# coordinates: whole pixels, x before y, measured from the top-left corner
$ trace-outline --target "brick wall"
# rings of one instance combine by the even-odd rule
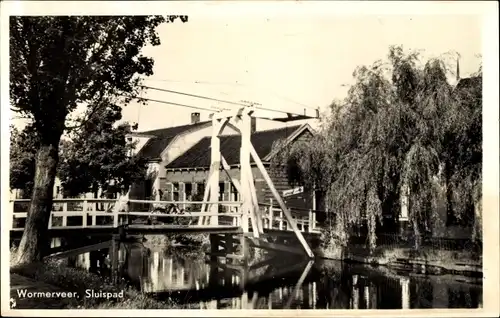
[[[286,167],[276,168],[278,167],[269,167],[268,172],[279,194],[283,197],[283,191],[292,189],[301,186],[299,185],[291,185],[288,180],[287,172],[286,171]],[[294,195],[283,199],[288,206],[306,209],[312,209],[313,207],[312,191],[309,189],[304,189],[303,193]],[[294,142],[306,142],[312,138],[313,136],[309,131],[305,131],[300,135],[296,138]],[[266,186],[264,193],[264,198],[265,202],[269,202],[271,198],[275,201],[271,192]]]

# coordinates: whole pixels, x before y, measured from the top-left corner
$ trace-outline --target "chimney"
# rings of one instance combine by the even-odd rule
[[[252,116],[251,119],[251,134],[255,133],[256,131],[256,118]]]
[[[200,113],[198,112],[194,112],[196,113],[191,113],[191,124],[195,124],[200,122]]]

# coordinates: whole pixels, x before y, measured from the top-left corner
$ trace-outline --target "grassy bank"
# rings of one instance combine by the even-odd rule
[[[59,308],[64,309],[172,309],[195,309],[189,305],[179,304],[170,299],[163,301],[156,300],[128,286],[123,282],[116,284],[112,284],[109,280],[97,275],[78,269],[67,267],[65,261],[61,260],[48,260],[44,262],[26,265],[11,265],[10,270],[11,274],[16,274],[47,284],[57,287],[66,292],[75,292],[79,295],[78,299],[73,299],[70,301],[61,299]],[[92,290],[95,292],[101,292],[118,293],[123,291],[123,298],[110,299],[100,298],[85,298],[86,290]]]
[[[323,245],[316,251],[322,258],[375,265],[383,265],[392,268],[438,275],[443,274],[452,274],[468,276],[478,276],[482,275],[482,255],[467,250],[461,251],[440,250],[423,247],[418,250],[408,248],[386,247],[387,246],[378,247],[371,251],[366,247],[362,245],[352,245],[343,249],[337,245],[327,244],[329,245]]]

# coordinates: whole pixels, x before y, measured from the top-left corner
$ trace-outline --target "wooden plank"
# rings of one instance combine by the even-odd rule
[[[263,235],[261,236],[268,237],[266,236],[273,237],[289,237],[287,238],[295,237],[295,233],[291,231],[283,231],[276,229],[265,229]],[[306,233],[302,233],[305,238],[317,238],[320,233],[318,232],[304,232]]]
[[[251,184],[253,181],[251,178],[250,152],[251,142],[251,115],[254,110],[246,106],[242,111],[239,123],[239,128],[241,135],[240,162],[240,177],[242,189],[242,196],[244,203],[244,213],[245,211],[244,220],[245,221],[244,228],[245,232],[248,232],[248,225],[249,217],[252,222],[254,237],[258,237],[259,235],[258,226],[255,217],[255,210],[252,198],[252,193]]]
[[[241,204],[243,202],[237,201],[214,201],[214,202],[206,200],[202,201],[163,201],[143,200],[139,200],[131,199],[127,202],[134,203],[146,203],[150,204],[163,205],[161,204],[167,205],[171,204],[171,205],[190,204],[204,204],[202,203],[209,204],[218,203],[218,204],[231,206],[232,205],[236,206],[237,205]]]
[[[251,220],[252,227],[252,231],[253,235],[255,238],[259,238],[260,234],[262,231],[259,230],[259,227],[256,213],[256,209],[253,203],[253,199],[250,199],[250,204],[248,204],[250,220]],[[250,198],[252,197],[251,182],[250,178],[247,177],[248,189],[249,189],[248,193],[250,194]]]
[[[230,173],[230,167],[223,155],[221,153],[221,163],[224,171],[225,171],[227,176],[230,180],[233,185],[239,194],[241,194],[241,186],[239,181],[231,176]],[[241,204],[241,202],[237,202],[240,204]]]
[[[206,187],[205,185],[203,200],[201,211],[204,212],[206,211],[206,206],[207,206],[205,202],[209,200],[208,199],[210,191],[210,187],[209,185],[213,176],[213,168],[214,167],[210,166],[209,175],[208,181]],[[205,221],[205,219],[202,215],[202,217],[200,217],[198,221],[198,225],[203,225]]]
[[[87,201],[85,201],[87,200],[83,201],[83,207],[82,211],[83,209],[82,222],[82,226],[85,227],[87,226],[87,209],[88,209],[87,205]]]
[[[219,119],[213,118],[212,123],[213,127],[211,141],[211,165],[213,168],[213,174],[212,178],[209,183],[210,191],[210,201],[214,202],[219,200],[218,196],[219,192],[218,190],[220,178],[219,174],[220,170],[220,141],[219,134],[221,123]],[[210,205],[210,213],[217,213],[219,209],[218,203]],[[218,217],[213,215],[210,219],[210,225],[218,225]]]
[[[84,212],[82,211],[68,211],[64,212],[60,211],[54,211],[50,213],[55,217],[62,217],[66,216],[67,217],[78,216],[82,216]],[[97,211],[99,212],[90,212],[88,213],[89,215],[94,214],[98,216],[110,216],[113,214],[110,212],[103,212]]]
[[[274,222],[274,212],[272,208],[271,207],[267,207],[269,217],[268,218],[269,225],[268,226],[269,229],[272,229]]]
[[[276,219],[279,219],[279,230],[283,230],[284,228],[284,223],[283,212],[281,209],[279,212],[279,218]]]
[[[110,240],[111,241],[107,241],[95,244],[77,248],[65,251],[52,254],[45,257],[46,258],[64,258],[82,254],[85,253],[98,250],[105,248],[107,248],[111,246],[112,241]]]
[[[92,206],[92,213],[91,222],[91,226],[97,225],[96,218],[98,217],[94,214],[97,213],[98,213],[97,210],[97,203],[93,203]]]
[[[238,109],[234,109],[221,111],[216,113],[212,114],[212,119],[228,119],[234,117],[241,116],[244,110],[244,108],[240,108]]]
[[[260,215],[259,207],[254,183],[252,171],[251,169],[247,169],[247,176],[248,176],[247,180],[249,184],[249,191],[251,195],[251,200],[253,209],[252,209],[254,221],[252,222],[252,226],[257,230],[259,234],[263,233],[262,217]]]
[[[287,208],[283,200],[278,192],[275,187],[271,179],[257,153],[252,145],[250,143],[250,152],[254,160],[262,174],[262,175],[265,180],[278,203],[286,217],[293,231],[294,231],[307,254],[310,258],[314,258],[314,255],[308,244],[305,240],[302,234],[298,229],[296,224],[293,221],[292,216],[290,212]]]
[[[62,222],[62,226],[67,226],[67,217],[65,213],[63,216]],[[64,202],[63,205],[63,212],[67,213],[67,202]]]
[[[170,217],[176,217],[185,218],[189,217],[206,216],[223,215],[222,216],[234,217],[241,216],[241,213],[223,213],[223,214],[216,212],[218,213],[198,212],[185,212],[185,214],[180,214],[164,213],[158,212],[154,213],[148,212],[128,212],[124,213],[120,213],[120,215],[144,216]]]
[[[239,181],[231,176],[230,171],[230,167],[227,162],[225,158],[224,158],[221,153],[221,161],[223,169],[234,187],[241,198],[241,185]],[[233,219],[233,225],[237,225],[241,224],[241,217],[240,219],[236,218]],[[241,203],[238,204],[241,205]],[[242,216],[242,214],[239,215]],[[241,211],[241,206],[240,209]]]

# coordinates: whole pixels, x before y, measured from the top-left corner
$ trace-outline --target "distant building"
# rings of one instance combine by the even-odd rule
[[[288,182],[285,166],[281,169],[271,167],[271,160],[278,149],[273,147],[277,141],[283,141],[287,144],[311,138],[314,132],[308,124],[294,126],[253,132],[251,136],[251,142],[267,170],[276,188],[289,206],[307,209],[312,209],[314,202],[311,191],[302,187],[291,187]],[[165,166],[165,178],[160,180],[161,188],[165,189],[167,200],[183,201],[192,198],[195,193],[202,194],[206,186],[210,164],[210,150],[211,137],[205,137],[183,154]],[[221,153],[230,167],[229,173],[232,178],[240,180],[240,157],[241,135],[228,135],[220,138],[220,147]],[[250,159],[257,195],[258,202],[269,203],[273,196],[254,160]],[[239,196],[226,173],[220,173],[219,186],[219,201],[240,201]]]
[[[140,156],[148,160],[148,171],[143,181],[133,185],[129,195],[129,199],[147,199],[173,201],[201,201],[208,177],[210,162],[210,149],[212,129],[211,121],[200,122],[198,113],[193,113],[191,124],[131,134],[131,141],[137,142],[137,149],[135,155]],[[312,137],[314,130],[307,124],[257,131],[257,121],[253,117],[251,141],[259,156],[266,167],[270,168],[270,161],[277,151],[272,147],[279,139],[288,144]],[[292,188],[289,184],[284,169],[267,169],[277,189],[290,205],[309,209],[314,207],[314,201],[311,190],[300,187]],[[220,139],[220,151],[231,167],[230,173],[233,178],[240,179],[239,154],[241,142],[241,137],[237,130],[232,125],[228,124],[222,133]],[[269,203],[272,195],[255,163],[251,160],[252,169],[259,202]],[[225,173],[221,171],[219,183],[219,199],[225,201],[237,201],[239,198],[234,187]]]
[[[142,181],[132,185],[129,196],[130,199],[135,199],[160,200],[165,189],[165,166],[177,158],[202,139],[212,134],[212,122],[208,121],[200,122],[199,113],[193,113],[190,124],[130,134],[130,141],[137,143],[134,155],[139,156],[147,160],[148,164],[147,174]],[[237,132],[231,125],[227,125],[222,134],[236,134]]]

